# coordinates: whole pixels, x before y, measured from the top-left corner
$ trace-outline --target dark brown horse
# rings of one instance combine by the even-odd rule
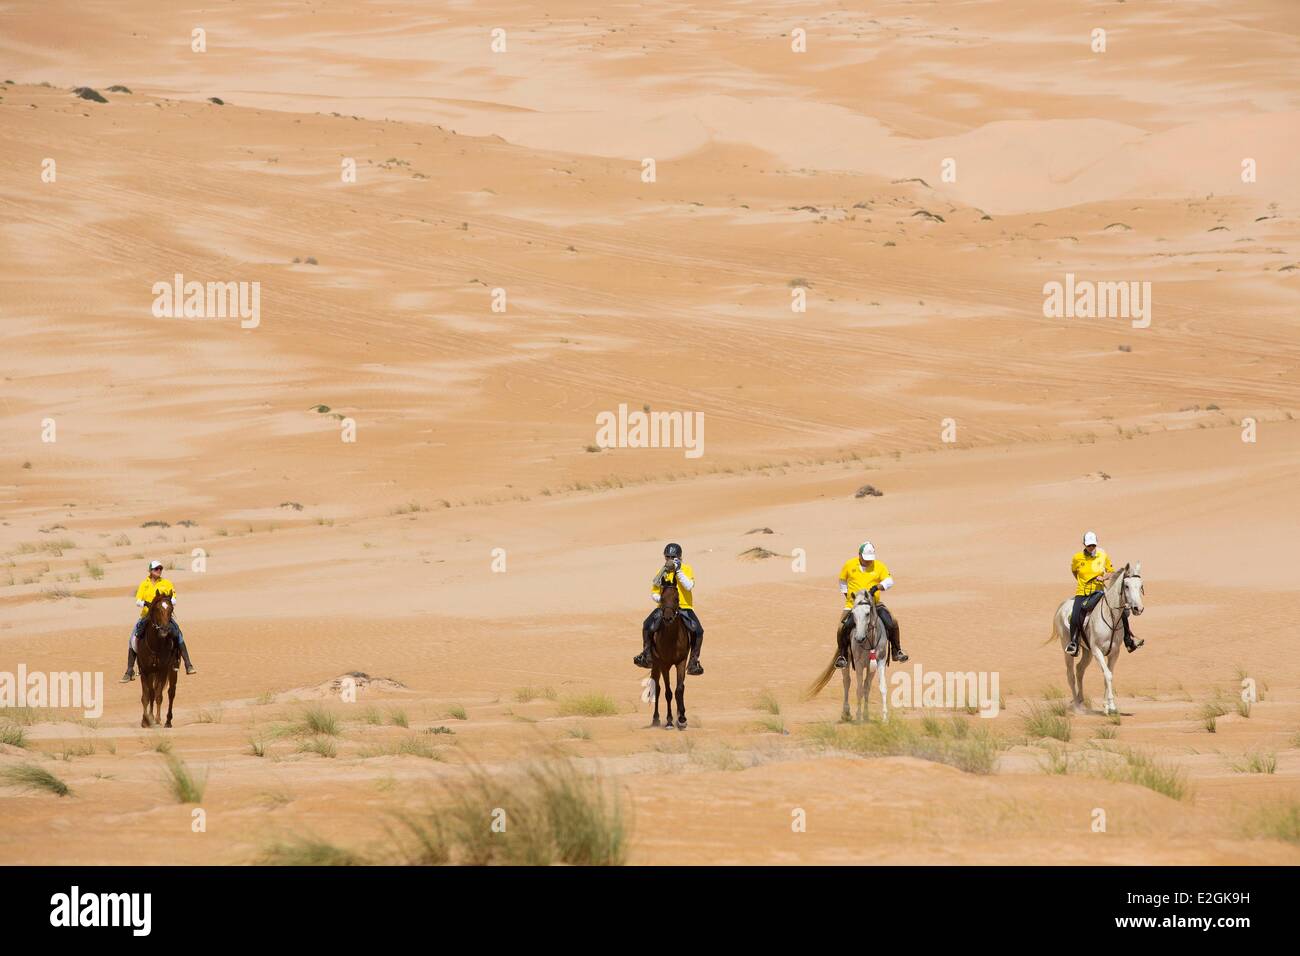
[[[161,708],[164,687],[168,692],[168,708],[164,727],[172,727],[173,705],[177,683],[179,660],[179,647],[172,633],[172,596],[170,592],[158,592],[151,603],[146,604],[147,612],[145,624],[137,643],[137,660],[141,683],[141,696],[143,711],[141,726],[147,728],[162,723]]]
[[[675,583],[662,587],[660,606],[662,616],[659,628],[654,636],[652,647],[652,676],[655,688],[655,706],[652,726],[660,726],[659,705],[659,684],[661,676],[667,701],[665,723],[666,729],[673,729],[672,708],[673,694],[670,684],[670,670],[676,666],[678,712],[677,727],[685,729],[687,722],[684,699],[685,669],[690,647],[690,635],[685,623],[679,612],[679,594]]]

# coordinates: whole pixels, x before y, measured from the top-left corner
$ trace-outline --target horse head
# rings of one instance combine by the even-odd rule
[[[155,594],[154,598],[148,605],[150,623],[164,633],[169,632],[172,616],[173,604],[171,600],[173,592],[161,591]]]
[[[1122,588],[1123,606],[1135,616],[1141,615],[1144,611],[1143,598],[1143,585],[1140,573],[1141,569],[1140,561],[1132,565],[1125,565],[1122,576]]]
[[[869,628],[874,631],[876,618],[873,600],[867,590],[855,592],[853,606],[851,611],[854,621],[854,640],[860,643],[867,638]]]
[[[663,586],[661,590],[660,600],[661,618],[662,626],[668,626],[676,619],[680,606],[679,590],[674,582]]]

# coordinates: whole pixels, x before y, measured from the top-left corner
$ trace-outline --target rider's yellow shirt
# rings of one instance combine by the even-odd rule
[[[887,567],[881,560],[872,561],[869,569],[863,568],[859,559],[855,557],[846,561],[839,574],[839,580],[848,584],[848,592],[845,596],[845,608],[851,608],[853,604],[853,595],[859,591],[868,590],[873,586],[879,584],[891,575]],[[880,598],[878,592],[873,599],[879,604]]]
[[[693,596],[694,588],[698,583],[692,567],[688,564],[683,563],[679,572],[692,580],[692,589],[688,590],[684,587],[678,587],[679,608],[693,610]],[[663,579],[665,584],[674,584],[676,577],[676,572],[666,572]],[[661,594],[662,590],[658,585],[652,588],[652,593],[657,597]]]
[[[1084,551],[1076,552],[1071,561],[1071,572],[1077,581],[1076,596],[1091,594],[1104,588],[1103,584],[1097,580],[1102,575],[1112,573],[1114,569],[1107,553],[1099,547],[1090,559]]]
[[[172,582],[164,577],[155,582],[150,578],[146,577],[139,586],[136,593],[136,601],[151,602],[159,591],[175,594],[175,588]],[[140,608],[140,616],[145,617],[148,613],[148,608]]]

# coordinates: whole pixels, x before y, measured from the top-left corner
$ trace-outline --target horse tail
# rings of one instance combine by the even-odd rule
[[[804,700],[810,700],[819,694],[829,682],[836,669],[835,665],[838,655],[838,649],[832,655],[828,664],[824,670],[809,686],[805,692],[804,696]]]

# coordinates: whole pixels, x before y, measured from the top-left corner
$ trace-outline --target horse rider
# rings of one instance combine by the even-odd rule
[[[852,617],[853,595],[861,591],[867,591],[875,604],[877,613],[886,630],[891,648],[891,659],[897,662],[905,662],[910,658],[901,648],[899,626],[887,607],[881,602],[878,593],[890,589],[895,583],[887,567],[883,562],[876,559],[876,551],[871,541],[864,541],[860,547],[858,555],[844,564],[839,573],[839,588],[844,597],[845,607],[837,633],[839,654],[835,662],[837,668],[847,667],[850,635],[852,631]]]
[[[1116,572],[1107,553],[1099,548],[1097,536],[1094,531],[1087,531],[1083,537],[1083,550],[1073,556],[1070,566],[1071,573],[1077,582],[1070,620],[1070,638],[1065,652],[1072,656],[1077,654],[1085,617],[1103,597],[1106,584],[1111,580]],[[1143,645],[1145,641],[1135,639],[1131,630],[1128,614],[1126,610],[1121,616],[1124,629],[1124,644],[1130,653]]]
[[[143,633],[149,612],[146,604],[153,601],[159,593],[170,594],[174,610],[175,599],[175,584],[162,576],[163,566],[158,560],[150,561],[148,576],[140,583],[136,593],[136,604],[140,609],[140,615],[133,628],[129,648],[127,670],[119,682],[127,683],[135,680],[134,667],[137,656],[136,643]],[[171,635],[179,643],[179,649],[184,661],[187,675],[194,675],[197,671],[192,664],[182,632],[173,614],[171,621]]]
[[[683,551],[678,543],[669,543],[664,550],[664,563],[652,580],[652,600],[658,605],[664,587],[675,584],[678,590],[679,602],[679,612],[691,636],[690,651],[686,673],[693,676],[703,675],[704,670],[699,660],[704,630],[693,608],[693,596],[696,586],[696,578],[692,567],[682,562]],[[632,660],[637,667],[652,668],[651,655],[653,639],[660,626],[662,618],[662,609],[656,606],[643,623],[643,651]]]

